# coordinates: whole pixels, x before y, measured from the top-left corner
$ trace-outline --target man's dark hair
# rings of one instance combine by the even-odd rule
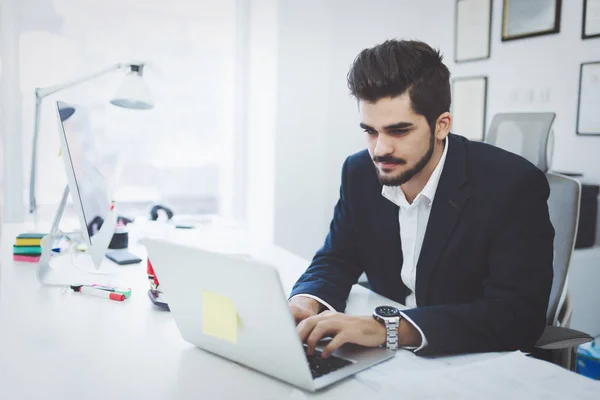
[[[449,79],[450,75],[448,68],[443,64],[441,54],[423,42],[406,40],[388,40],[374,47],[363,50],[356,58],[347,76],[348,86],[353,96],[360,100],[371,102],[375,102],[385,97],[398,97],[408,90],[412,106],[414,112],[424,116],[433,131],[437,119],[441,114],[450,110],[451,96]]]

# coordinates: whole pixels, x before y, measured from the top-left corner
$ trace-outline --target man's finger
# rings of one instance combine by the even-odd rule
[[[299,323],[303,320],[306,319],[309,315],[309,313],[305,310],[296,306],[297,305],[290,305],[290,308],[293,316],[297,325]]]
[[[308,337],[310,333],[318,322],[319,320],[317,316],[313,316],[305,319],[300,322],[297,326],[297,331],[299,335],[301,342],[304,343]]]
[[[336,334],[339,330],[339,323],[336,323],[336,321],[328,320],[321,320],[316,324],[314,328],[310,333],[306,341],[307,347],[307,354],[312,354],[316,345],[325,335],[330,334]]]
[[[343,331],[341,331],[341,332],[334,336],[334,337],[327,345],[323,350],[322,355],[322,357],[326,358],[348,341],[348,335]]]

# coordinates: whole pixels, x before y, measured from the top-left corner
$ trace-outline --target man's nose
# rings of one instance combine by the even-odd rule
[[[377,139],[375,148],[374,149],[374,155],[379,156],[389,155],[389,154],[393,153],[393,147],[391,144],[390,140],[384,135],[379,135]]]

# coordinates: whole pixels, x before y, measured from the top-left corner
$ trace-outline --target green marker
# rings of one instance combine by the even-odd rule
[[[113,287],[104,286],[104,285],[93,284],[92,286],[93,288],[112,292],[124,295],[126,299],[130,297],[131,295],[131,289],[124,289]]]

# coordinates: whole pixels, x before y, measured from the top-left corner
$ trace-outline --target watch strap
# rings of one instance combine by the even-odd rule
[[[386,347],[391,350],[397,350],[398,346],[398,330],[399,322],[400,318],[384,318],[384,322],[386,329]]]

